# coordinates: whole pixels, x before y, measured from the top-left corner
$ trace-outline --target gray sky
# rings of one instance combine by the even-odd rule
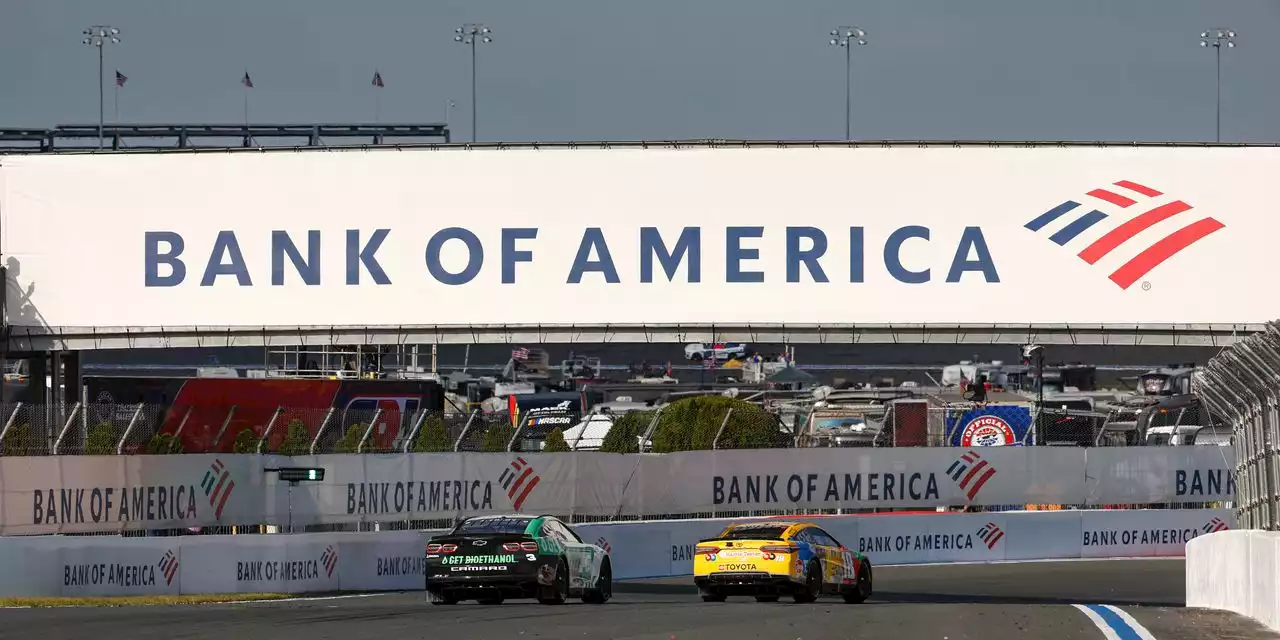
[[[871,44],[854,50],[854,138],[876,139],[1015,139],[1212,140],[1214,133],[1214,54],[1198,46],[1199,32],[1214,25],[1235,28],[1239,46],[1222,54],[1223,140],[1270,141],[1280,139],[1280,81],[1273,61],[1280,58],[1280,2],[1267,0],[598,0],[0,0],[0,125],[33,127],[97,122],[96,56],[80,42],[82,28],[102,22],[122,29],[124,43],[107,48],[107,119],[112,119],[112,73],[118,67],[130,80],[120,95],[120,119],[127,122],[237,122],[243,119],[240,78],[247,67],[257,86],[251,93],[251,119],[261,122],[373,121],[372,71],[382,71],[381,122],[441,121],[449,98],[457,102],[451,120],[458,140],[470,137],[469,59],[466,48],[452,42],[453,29],[468,20],[492,27],[496,41],[479,49],[480,138],[511,140],[725,138],[840,139],[844,132],[844,57],[824,35],[839,24],[865,27]]]

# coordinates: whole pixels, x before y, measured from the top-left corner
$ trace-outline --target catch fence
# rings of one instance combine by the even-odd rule
[[[511,415],[505,411],[457,410],[446,411],[275,407],[247,407],[232,405],[171,406],[152,404],[102,404],[41,405],[19,403],[0,407],[0,456],[183,454],[222,453],[301,455],[352,453],[596,451],[639,453],[697,450],[838,447],[1113,446],[1190,444],[1194,434],[1172,442],[1170,434],[1179,430],[1201,431],[1213,422],[1200,405],[1149,412],[1140,429],[1136,410],[1013,403],[938,402],[921,398],[855,403],[748,402],[717,396],[705,396],[703,403],[671,403],[657,408],[616,413],[530,410]],[[1218,415],[1230,415],[1242,385],[1217,393],[1227,405]]]
[[[1215,413],[1228,419],[1233,425],[1236,450],[1237,522],[1241,528],[1280,530],[1280,457],[1277,453],[1277,445],[1280,441],[1280,323],[1268,323],[1265,330],[1238,342],[1212,359],[1196,378],[1196,391]]]

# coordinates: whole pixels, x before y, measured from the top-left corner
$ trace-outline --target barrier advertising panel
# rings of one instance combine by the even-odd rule
[[[1257,212],[1257,202],[1267,202],[1280,151],[1272,148],[974,147],[777,148],[420,150],[231,154],[20,155],[0,159],[0,202],[7,224],[0,246],[14,280],[7,307],[14,326],[89,327],[497,326],[847,323],[849,296],[857,296],[859,324],[990,323],[992,308],[1009,324],[1261,323],[1280,316],[1280,300],[1251,281],[1249,292],[1229,290],[1218,273],[1264,273],[1280,221]],[[84,247],[113,247],[120,259],[96,260],[94,278],[83,277]],[[526,300],[517,318],[495,300]],[[450,300],[423,317],[422,301],[443,297]],[[423,177],[451,188],[422,193]],[[746,299],[787,303],[742,305]]]
[[[949,448],[837,448],[706,451],[653,455],[590,453],[510,454],[486,453],[330,455],[292,458],[246,455],[0,457],[0,534],[22,534],[150,529],[237,524],[307,524],[445,519],[466,515],[513,512],[571,514],[602,517],[745,512],[791,509],[932,508],[964,505],[1214,503],[1233,499],[1233,450],[1219,447],[1144,447],[1122,448],[997,447]],[[263,469],[284,464],[324,467],[326,480],[290,488]]]
[[[305,593],[418,590],[424,588],[425,544],[434,531],[396,531],[390,532],[128,538],[105,536],[0,536],[0,596],[90,596],[266,592]],[[864,552],[874,565],[1182,555],[1187,541],[1235,526],[1233,511],[1224,509],[1173,509],[846,516],[797,518],[815,522],[845,546]],[[697,541],[715,536],[729,524],[744,520],[712,519],[586,524],[573,527],[582,539],[607,549],[615,580],[690,575]]]

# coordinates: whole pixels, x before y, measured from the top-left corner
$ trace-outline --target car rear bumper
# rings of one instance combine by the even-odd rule
[[[472,597],[490,597],[496,594],[500,594],[505,597],[520,598],[535,598],[540,585],[535,575],[506,575],[504,576],[466,576],[443,578],[427,578],[426,589],[429,593],[436,595],[448,594],[459,599],[468,599]]]
[[[789,576],[759,572],[741,573],[719,572],[701,576],[696,576],[694,581],[700,591],[722,595],[784,594],[793,592],[798,586]]]

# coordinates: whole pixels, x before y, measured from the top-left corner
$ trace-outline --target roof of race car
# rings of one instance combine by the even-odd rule
[[[755,529],[784,529],[779,538],[784,539],[788,539],[805,529],[818,526],[812,523],[806,522],[782,521],[770,521],[766,522],[756,522],[730,525],[720,534],[723,535],[731,531],[749,531]]]

